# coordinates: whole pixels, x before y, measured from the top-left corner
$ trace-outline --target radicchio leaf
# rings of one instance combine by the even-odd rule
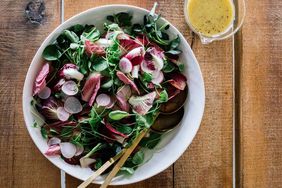
[[[48,150],[45,152],[45,155],[50,156],[56,156],[61,154],[60,147],[60,146],[58,143],[57,145],[53,145],[49,146]]]
[[[60,69],[59,74],[60,76],[65,78],[68,79],[75,79],[79,81],[83,79],[84,75],[78,71],[79,69],[79,67],[71,63],[67,63],[69,64],[66,64]]]
[[[156,96],[156,91],[149,93],[143,96],[132,96],[129,100],[129,102],[132,107],[134,111],[141,115],[143,115],[147,114],[147,113],[153,105],[153,102]]]
[[[103,46],[98,44],[92,43],[88,40],[86,40],[85,43],[85,50],[87,55],[90,56],[93,54],[98,55],[96,56],[101,56],[105,55],[106,52],[104,47]]]
[[[38,74],[35,81],[33,89],[33,96],[37,94],[46,87],[46,79],[50,70],[50,65],[47,63],[45,63]]]
[[[125,74],[119,71],[118,70],[116,74],[119,79],[125,84],[126,84],[130,85],[133,90],[135,90],[139,95],[140,93],[135,83],[133,82],[135,81],[130,80]]]
[[[97,73],[94,73],[90,74],[84,85],[83,89],[82,90],[82,100],[86,102],[88,102],[89,106],[92,106],[95,100],[97,93],[100,88],[101,76],[101,74]]]
[[[184,90],[186,86],[186,83],[187,79],[183,74],[179,73],[177,73],[169,75],[170,79],[168,81],[171,85],[180,90]]]

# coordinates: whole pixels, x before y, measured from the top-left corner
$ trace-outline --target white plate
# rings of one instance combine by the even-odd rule
[[[181,41],[180,48],[183,52],[179,60],[185,63],[185,74],[188,80],[189,92],[188,99],[185,104],[185,115],[180,126],[163,138],[161,145],[165,145],[161,150],[155,153],[149,161],[137,169],[133,176],[129,177],[119,177],[114,179],[111,185],[121,185],[133,183],[149,178],[163,171],[175,162],[184,152],[191,143],[199,128],[204,110],[205,96],[204,84],[200,68],[194,55],[189,45],[181,34],[174,26],[170,24],[169,35],[174,36],[179,35]],[[103,29],[103,24],[107,15],[124,11],[133,13],[133,23],[143,23],[143,16],[148,13],[148,11],[139,7],[124,5],[109,5],[90,9],[75,16],[66,21],[55,29],[45,40],[40,47],[34,57],[28,71],[25,82],[23,92],[23,109],[25,122],[30,135],[36,145],[43,154],[47,149],[47,145],[46,140],[43,139],[38,128],[33,128],[32,126],[34,119],[30,111],[31,107],[30,102],[32,98],[32,89],[35,78],[42,65],[42,52],[47,45],[53,42],[64,29],[76,24],[93,24],[100,29]],[[76,166],[68,164],[59,157],[47,157],[52,163],[69,174],[79,179],[84,180],[88,178],[92,172],[89,168],[82,168],[77,165]],[[100,183],[103,181],[103,177],[99,177],[96,181],[96,183]],[[161,19],[162,22],[167,22],[165,19]]]

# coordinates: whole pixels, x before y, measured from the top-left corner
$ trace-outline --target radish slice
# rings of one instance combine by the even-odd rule
[[[77,98],[73,97],[68,97],[65,102],[64,105],[64,109],[71,114],[75,114],[81,112],[82,110],[82,106],[80,102]]]
[[[105,94],[101,94],[97,96],[96,101],[98,105],[99,106],[103,106],[103,107],[108,105],[111,104],[111,100],[110,96],[109,96]]]
[[[128,59],[125,57],[123,57],[119,62],[119,66],[120,70],[124,73],[128,73],[131,72],[132,68],[132,64],[129,59]]]
[[[61,151],[62,155],[66,158],[72,158],[76,153],[76,146],[74,144],[67,142],[62,142],[61,144],[60,142]]]
[[[153,79],[152,80],[151,82],[154,84],[159,84],[163,81],[164,77],[163,73],[161,72],[163,71],[159,71],[157,72],[152,74]]]
[[[45,153],[45,155],[50,156],[55,156],[60,155],[61,151],[60,150],[60,145],[53,145],[48,148],[48,149]]]
[[[59,120],[63,121],[67,121],[69,119],[70,115],[63,107],[59,107],[57,110],[57,115]]]
[[[140,70],[140,65],[137,65],[133,66],[133,68],[131,74],[133,78],[138,78],[139,68]]]
[[[38,94],[38,97],[42,99],[46,99],[50,97],[51,93],[51,89],[50,88],[46,86],[46,87],[41,90]]]
[[[78,92],[78,88],[75,82],[71,80],[72,81],[68,81],[64,83],[62,87],[62,91],[67,95],[71,96],[77,94]]]
[[[49,147],[55,145],[57,145],[61,143],[61,140],[60,139],[56,137],[53,137],[48,140],[47,144]]]
[[[82,146],[76,146],[76,151],[75,156],[78,156],[82,154],[84,150],[84,147]]]

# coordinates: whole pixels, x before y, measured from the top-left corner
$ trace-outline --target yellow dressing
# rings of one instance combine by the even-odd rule
[[[212,36],[227,31],[231,26],[234,19],[234,7],[232,3],[232,0],[188,0],[188,4],[187,8],[188,12],[188,18],[190,23],[195,30],[200,33],[207,36]]]

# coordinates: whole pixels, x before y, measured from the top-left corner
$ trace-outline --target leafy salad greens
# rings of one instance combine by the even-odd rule
[[[63,31],[54,42],[46,47],[42,55],[45,60],[43,65],[37,76],[34,84],[32,105],[39,113],[44,123],[40,127],[42,135],[47,141],[49,147],[45,154],[49,156],[60,156],[70,164],[97,169],[110,158],[114,156],[124,148],[128,147],[143,129],[152,126],[160,113],[163,106],[167,105],[174,98],[186,87],[186,78],[182,73],[184,66],[178,59],[181,52],[178,48],[180,41],[179,36],[171,40],[166,32],[169,28],[169,24],[159,25],[160,15],[154,15],[154,10],[144,17],[144,24],[132,23],[132,15],[124,11],[117,14],[107,16],[107,20],[104,24],[104,31],[99,30],[93,25],[75,25]],[[141,142],[138,147],[128,159],[120,170],[131,175],[137,167],[144,162],[144,148],[153,149],[161,139],[161,134],[151,131]],[[39,126],[36,122],[33,126]]]

